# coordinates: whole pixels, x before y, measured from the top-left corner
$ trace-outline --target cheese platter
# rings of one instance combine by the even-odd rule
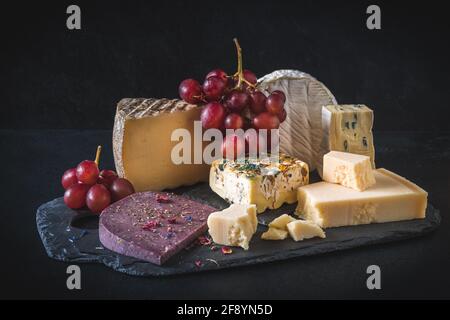
[[[113,252],[105,248],[99,240],[98,229],[98,217],[84,211],[74,214],[72,210],[66,207],[62,199],[58,198],[43,205],[38,209],[36,218],[39,233],[49,257],[72,264],[83,263],[99,263],[120,272],[135,276],[165,276],[244,266],[291,259],[360,247],[403,240],[424,235],[433,231],[439,226],[441,219],[438,210],[429,204],[427,210],[425,219],[377,224],[372,224],[326,229],[326,239],[317,238],[296,242],[289,239],[281,241],[267,241],[260,238],[261,234],[267,230],[268,223],[276,217],[283,214],[294,212],[296,204],[285,205],[280,208],[258,216],[259,220],[258,229],[250,244],[251,248],[246,251],[240,248],[232,248],[232,252],[228,254],[223,253],[220,246],[214,249],[214,245],[208,237],[200,237],[190,246],[171,258],[164,265],[159,265]],[[199,184],[194,186],[181,188],[175,191],[203,203],[207,198],[211,205],[221,209],[227,207],[227,203],[209,190],[207,184]]]
[[[325,85],[306,73],[296,70],[277,70],[259,79],[242,65],[242,48],[234,38],[238,60],[236,73],[229,75],[220,68],[208,72],[202,85],[194,79],[182,80],[178,91],[181,99],[121,98],[116,107],[112,136],[115,170],[101,169],[101,145],[97,149],[95,160],[83,160],[77,166],[65,171],[61,179],[64,195],[39,207],[36,216],[38,231],[48,255],[53,258],[69,262],[98,262],[124,273],[141,276],[178,274],[254,264],[335,251],[416,237],[432,231],[440,225],[440,214],[428,201],[428,193],[411,181],[385,168],[377,168],[375,160],[375,143],[373,138],[374,110],[363,103],[340,104]]]

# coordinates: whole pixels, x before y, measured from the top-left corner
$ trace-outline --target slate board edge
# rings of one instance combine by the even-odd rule
[[[304,248],[300,254],[297,249],[281,252],[278,254],[263,255],[258,257],[234,260],[229,263],[221,263],[219,266],[211,263],[198,268],[194,265],[190,268],[181,269],[160,267],[161,271],[150,272],[152,273],[131,271],[129,266],[136,264],[145,264],[149,262],[136,260],[124,265],[118,265],[119,255],[105,248],[103,252],[108,253],[113,253],[116,259],[111,259],[109,254],[102,254],[96,255],[89,253],[78,252],[79,256],[75,258],[68,258],[63,254],[51,250],[49,244],[52,243],[52,237],[49,233],[48,228],[39,221],[40,212],[49,204],[58,200],[58,198],[40,206],[37,210],[36,217],[37,229],[47,254],[51,258],[60,261],[74,263],[101,263],[113,270],[133,276],[147,277],[156,276],[166,276],[223,269],[233,267],[248,266],[263,263],[286,260],[300,257],[316,255],[332,252],[346,250],[353,248],[393,242],[419,237],[426,235],[437,229],[441,222],[440,212],[429,203],[428,204],[429,210],[432,214],[426,218],[428,223],[420,233],[410,231],[402,232],[392,232],[390,237],[371,238],[368,239],[364,237],[355,238],[342,242],[334,248],[327,247],[327,243],[318,243],[314,244],[315,252],[311,252]]]

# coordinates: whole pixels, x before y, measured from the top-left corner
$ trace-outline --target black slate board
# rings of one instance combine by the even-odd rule
[[[219,246],[215,251],[211,250],[211,246],[204,246],[195,244],[179,253],[162,266],[155,265],[147,262],[117,254],[103,247],[99,240],[98,233],[98,217],[83,211],[77,212],[66,207],[62,198],[58,198],[39,207],[36,216],[37,228],[45,248],[49,257],[72,263],[101,263],[118,271],[132,275],[141,276],[159,276],[194,272],[262,263],[341,250],[373,244],[395,241],[420,236],[432,231],[439,226],[441,219],[438,211],[429,204],[427,210],[425,219],[397,222],[325,229],[327,239],[312,239],[296,242],[290,239],[279,241],[266,241],[260,239],[261,233],[267,229],[266,224],[276,217],[283,213],[292,213],[296,205],[285,205],[278,209],[268,211],[258,216],[259,224],[257,232],[252,239],[249,250],[245,251],[239,248],[233,248],[233,253],[228,255],[222,253]],[[179,188],[176,192],[221,209],[229,205],[210,190],[207,184],[199,184],[191,187]],[[200,260],[201,266],[197,264]]]

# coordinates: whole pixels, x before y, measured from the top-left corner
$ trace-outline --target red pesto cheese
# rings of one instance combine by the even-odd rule
[[[144,260],[156,264],[161,265],[200,236],[207,231],[207,219],[209,214],[218,210],[213,207],[196,202],[186,197],[164,192],[142,192],[133,194],[112,204],[101,213],[99,223],[99,238],[104,247],[120,254]]]

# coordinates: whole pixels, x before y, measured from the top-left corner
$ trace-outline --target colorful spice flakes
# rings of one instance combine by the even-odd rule
[[[193,263],[198,267],[201,267],[203,264],[201,260],[197,260]]]
[[[147,221],[143,226],[142,229],[145,230],[151,230],[156,228],[161,224],[155,220],[149,220],[151,221]]]
[[[222,253],[225,255],[232,254],[233,251],[232,250],[230,247],[225,246],[221,248]]]
[[[207,246],[211,244],[212,242],[211,238],[210,238],[206,236],[200,236],[199,238],[198,236],[198,240],[197,238],[199,244],[205,246]]]
[[[166,220],[171,224],[175,224],[177,221],[176,217],[172,217]]]
[[[160,203],[167,203],[171,202],[171,201],[168,195],[164,194],[157,194],[156,197],[156,201]]]

